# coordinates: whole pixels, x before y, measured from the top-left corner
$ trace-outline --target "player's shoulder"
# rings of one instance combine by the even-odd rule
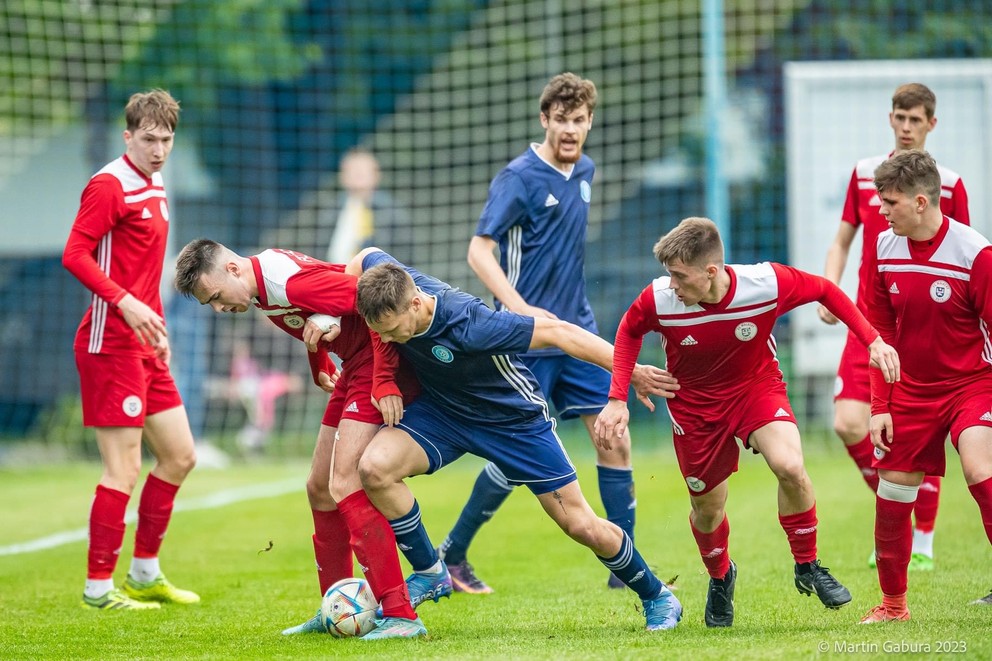
[[[542,161],[535,151],[532,144],[522,153],[508,163],[503,169],[500,174],[505,175],[520,175],[540,165]]]
[[[733,264],[728,266],[739,278],[760,279],[772,277],[777,277],[773,263],[766,261],[752,264]]]
[[[955,171],[937,162],[937,167],[941,180],[942,187],[954,188],[961,180],[961,176]]]
[[[859,159],[855,166],[855,170],[856,176],[860,179],[874,179],[874,171],[882,163],[889,158],[889,154],[882,154]]]
[[[968,255],[972,260],[980,252],[990,246],[990,240],[973,227],[949,220],[947,238],[944,243],[956,246],[962,253]]]

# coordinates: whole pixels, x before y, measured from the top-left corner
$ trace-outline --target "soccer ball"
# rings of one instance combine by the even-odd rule
[[[346,578],[335,583],[325,592],[321,606],[321,618],[328,632],[337,637],[360,637],[371,631],[375,626],[376,614],[379,604],[366,580],[358,578]]]

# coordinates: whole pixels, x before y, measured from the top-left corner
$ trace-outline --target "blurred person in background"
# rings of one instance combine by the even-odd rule
[[[169,209],[161,171],[172,151],[180,106],[168,92],[158,89],[132,95],[126,106],[125,153],[95,174],[86,186],[63,253],[63,265],[92,292],[92,301],[77,331],[74,348],[80,378],[84,426],[93,427],[104,467],[90,511],[87,576],[82,605],[94,609],[158,609],[161,603],[191,604],[201,600],[195,593],[172,586],[159,567],[159,551],[169,523],[177,491],[197,461],[188,418],[168,365],[171,355],[160,291],[169,223]],[[126,506],[140,476],[142,436],[156,461],[141,491],[133,558],[122,590],[115,588],[113,577],[124,536]]]

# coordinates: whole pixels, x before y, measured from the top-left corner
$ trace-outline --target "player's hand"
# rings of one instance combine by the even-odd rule
[[[318,374],[319,387],[324,391],[328,393],[333,393],[337,381],[341,373],[337,371],[331,376],[327,372],[321,371]]]
[[[668,399],[675,398],[675,392],[680,389],[677,379],[664,369],[651,365],[636,364],[631,375],[631,383],[640,402],[653,413],[655,406],[648,396],[655,395]]]
[[[378,400],[374,398],[372,400],[373,405],[379,410],[382,415],[384,423],[388,426],[393,427],[401,421],[404,412],[403,401],[402,397],[397,395],[387,395]]]
[[[823,322],[830,325],[836,325],[838,321],[837,317],[832,313],[823,305],[819,305],[817,309],[818,315]]]
[[[135,333],[140,344],[154,347],[158,347],[161,339],[167,335],[164,319],[147,305],[129,293],[116,304],[122,314],[125,321]]]
[[[594,425],[594,442],[596,446],[604,450],[612,449],[614,441],[619,441],[627,431],[629,419],[629,412],[626,402],[616,399],[611,399],[598,415]]]
[[[879,336],[869,345],[870,359],[870,364],[875,367],[881,370],[886,383],[893,383],[900,380],[901,376],[900,360],[897,351],[889,345]]]
[[[169,366],[171,359],[171,350],[167,336],[163,336],[159,342],[155,349],[156,357],[160,359],[166,366]]]
[[[341,332],[340,323],[338,319],[328,315],[316,314],[310,316],[306,321],[303,328],[302,338],[309,352],[316,352],[318,344],[322,341],[329,343],[336,339]]]
[[[891,450],[891,445],[894,440],[893,423],[892,418],[890,413],[875,414],[871,416],[869,428],[871,441],[874,447],[887,452]]]

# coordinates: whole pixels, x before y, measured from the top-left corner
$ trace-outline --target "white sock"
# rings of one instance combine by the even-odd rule
[[[91,579],[87,578],[85,583],[84,592],[84,596],[94,599],[101,597],[110,591],[114,589],[114,584],[113,579]]]
[[[442,561],[439,559],[436,563],[429,568],[423,571],[419,571],[416,573],[431,575],[437,575],[442,573]]]
[[[153,558],[141,558],[133,557],[129,573],[134,580],[142,583],[149,582],[157,578],[160,573],[159,561],[157,557]]]
[[[912,553],[917,553],[922,554],[933,559],[933,547],[934,531],[924,532],[914,529],[913,538]]]

